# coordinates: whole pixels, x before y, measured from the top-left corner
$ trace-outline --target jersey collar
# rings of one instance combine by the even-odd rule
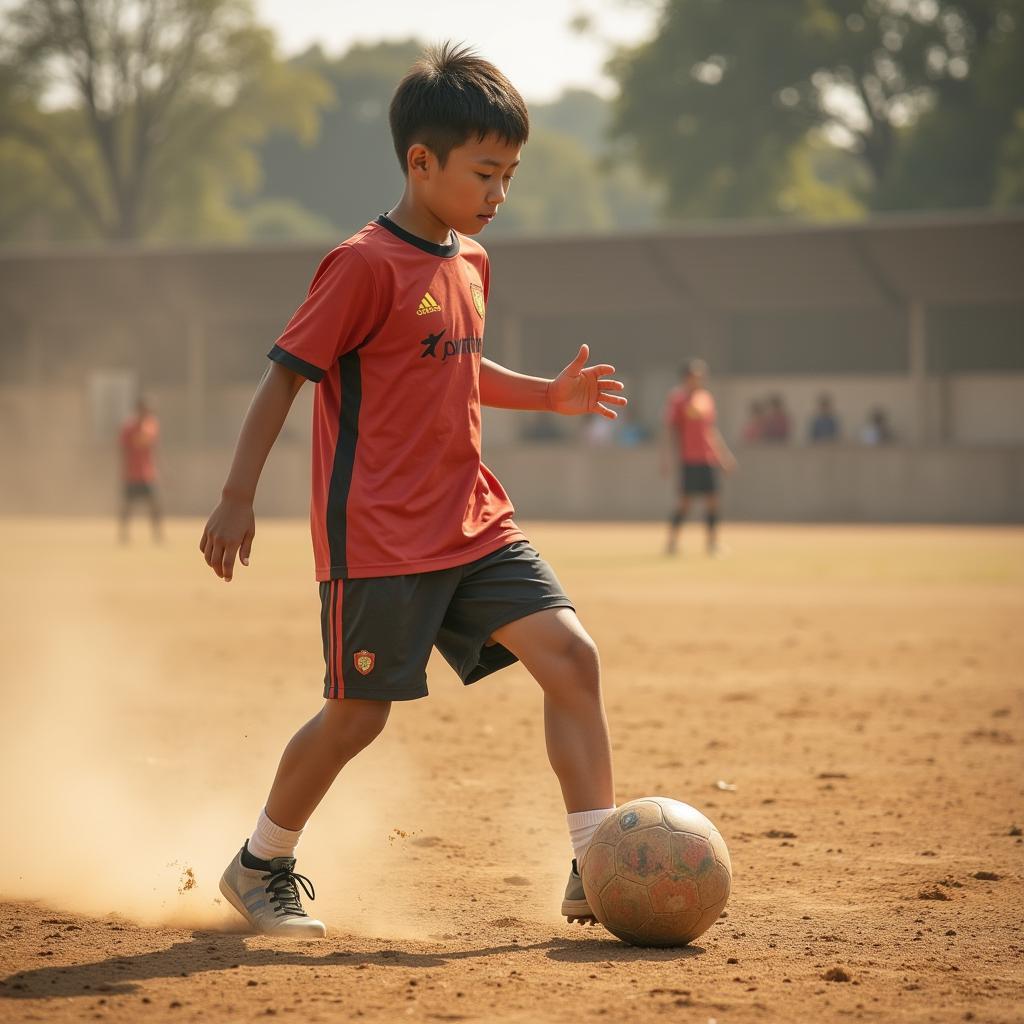
[[[375,222],[406,242],[431,255],[442,258],[450,258],[456,256],[460,250],[459,235],[452,230],[453,241],[447,245],[442,245],[430,242],[406,231],[385,215],[381,213]]]

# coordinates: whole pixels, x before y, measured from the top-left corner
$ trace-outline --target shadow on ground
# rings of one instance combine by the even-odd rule
[[[322,949],[322,944],[294,944],[287,948],[249,948],[243,936],[211,932],[195,932],[189,941],[178,942],[165,949],[142,954],[115,956],[85,964],[47,967],[17,972],[0,981],[0,999],[44,999],[132,993],[138,990],[140,982],[161,978],[186,977],[207,972],[227,972],[244,967],[297,966],[351,970],[368,966],[410,968],[431,968],[462,960],[500,957],[511,963],[517,955],[541,951],[551,960],[568,963],[629,962],[660,962],[692,958],[705,952],[699,945],[676,949],[645,949],[628,946],[612,938],[583,941],[556,939],[535,943],[512,943],[479,948],[433,952],[411,952],[387,949],[371,951],[342,948],[316,954],[305,950]]]

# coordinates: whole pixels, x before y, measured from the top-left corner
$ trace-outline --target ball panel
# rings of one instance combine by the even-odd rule
[[[687,804],[666,798],[656,798],[666,821],[671,828],[676,831],[688,832],[708,838],[714,827],[707,817],[695,808]]]
[[[721,834],[717,829],[713,829],[709,840],[717,860],[721,864],[731,873],[731,860],[727,846]]]
[[[717,907],[719,912],[724,906],[729,896],[731,889],[731,876],[723,865],[715,863],[711,869],[697,880],[702,906],[709,910]]]
[[[671,835],[672,857],[672,869],[679,875],[697,880],[716,864],[713,851],[707,840],[699,836],[685,832],[676,832]]]
[[[592,892],[596,894],[615,876],[615,847],[605,843],[592,843],[586,852],[581,870],[581,875],[585,892],[589,901]]]
[[[594,839],[602,842],[615,843],[623,834],[643,828],[664,824],[660,807],[654,799],[642,799],[628,802],[620,807],[602,822],[595,834]]]
[[[721,907],[707,909],[703,912],[690,938],[690,942],[703,934],[717,921],[721,914]]]
[[[630,932],[621,928],[606,924],[605,926],[611,933],[624,942],[628,944],[640,947],[648,945],[641,936]]]
[[[660,947],[682,946],[688,943],[695,934],[701,916],[699,911],[695,910],[689,913],[677,914],[656,914],[644,927],[641,937],[645,944]]]
[[[637,937],[645,923],[654,915],[646,887],[617,875],[600,891],[600,901],[605,914],[604,925],[617,934],[621,929]]]
[[[595,892],[587,892],[586,894],[588,903],[597,921],[603,925],[606,925],[606,914],[599,893]]]
[[[615,851],[615,863],[616,873],[620,876],[639,883],[648,884],[662,875],[671,866],[671,835],[662,825],[628,832],[619,841]]]
[[[654,912],[659,915],[676,915],[693,912],[696,919],[704,909],[695,880],[670,875],[666,875],[649,886],[648,892]]]

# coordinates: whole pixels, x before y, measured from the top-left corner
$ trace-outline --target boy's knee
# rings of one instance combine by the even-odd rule
[[[353,700],[331,700],[326,702],[321,715],[333,741],[343,750],[356,752],[371,743],[384,729],[390,712],[391,703],[387,701]]]
[[[591,637],[581,629],[578,631],[574,630],[567,633],[561,653],[561,657],[565,664],[565,675],[571,678],[576,687],[596,694],[600,687],[600,663],[598,649]]]

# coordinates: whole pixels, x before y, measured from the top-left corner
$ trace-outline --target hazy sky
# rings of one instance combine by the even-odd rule
[[[354,43],[417,38],[429,43],[449,39],[472,43],[483,56],[499,65],[529,101],[553,99],[567,86],[584,86],[608,95],[613,86],[601,71],[611,44],[629,44],[651,35],[658,5],[651,0],[513,0],[501,4],[467,0],[395,0],[391,2],[350,0],[254,0],[261,19],[274,27],[287,55],[319,41],[330,54],[343,52]],[[596,31],[582,37],[569,28],[569,21],[578,14],[588,14]]]

